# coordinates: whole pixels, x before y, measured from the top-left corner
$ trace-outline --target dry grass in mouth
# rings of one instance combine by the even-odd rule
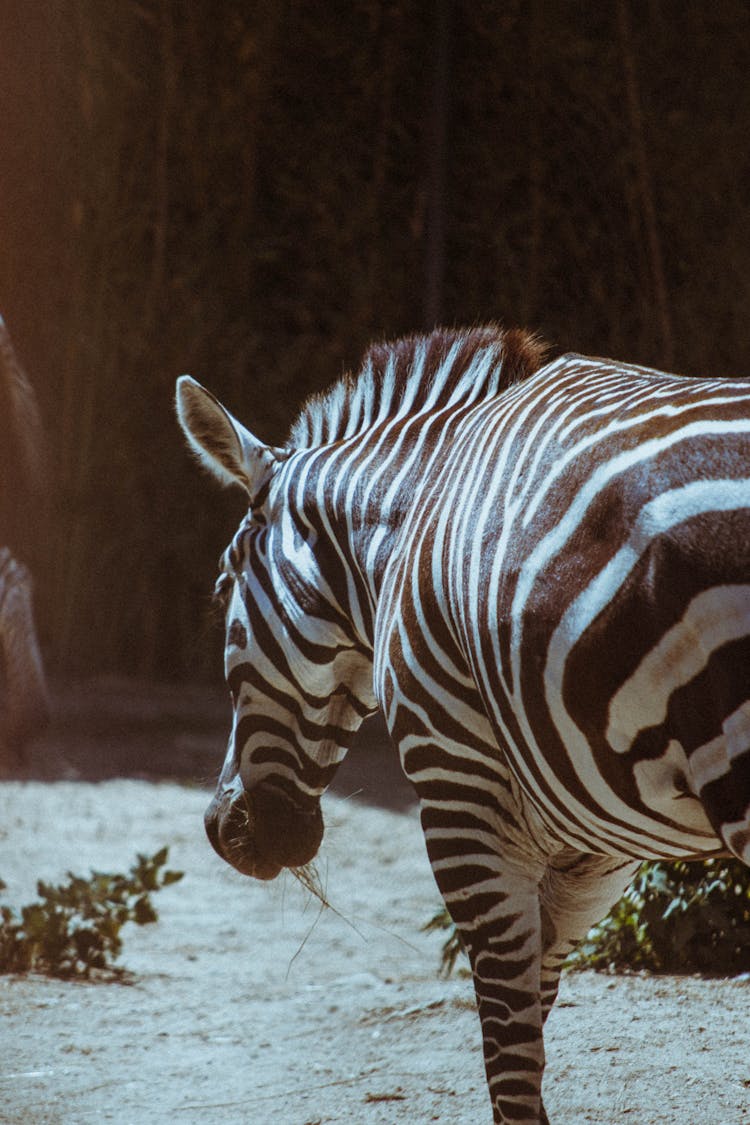
[[[339,914],[328,900],[316,864],[312,861],[299,867],[293,867],[288,869],[293,876],[308,893],[319,901],[322,907],[330,909]]]
[[[315,862],[311,862],[300,867],[287,869],[300,884],[313,897],[321,903],[315,925],[324,909],[328,909],[355,932],[364,939],[364,934],[350,918],[343,914],[329,901]]]

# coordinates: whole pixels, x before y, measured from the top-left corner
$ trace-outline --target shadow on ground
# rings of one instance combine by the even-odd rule
[[[31,747],[23,777],[30,780],[78,779],[96,781],[120,777],[175,780],[213,788],[222,763],[230,726],[230,708],[225,689],[202,685],[163,685],[101,676],[93,680],[52,684],[53,720],[47,732]],[[415,804],[414,790],[404,774],[381,719],[370,719],[364,724],[355,744],[340,767],[331,789],[342,796],[402,812]]]

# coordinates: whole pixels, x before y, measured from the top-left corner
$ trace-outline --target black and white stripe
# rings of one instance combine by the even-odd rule
[[[33,388],[15,352],[8,329],[0,315],[0,638],[2,690],[0,694],[0,776],[14,776],[25,767],[27,745],[44,730],[49,718],[49,700],[33,614],[32,578],[28,567],[14,555],[27,532],[29,506],[38,502],[45,484],[45,455],[41,421]]]
[[[609,361],[567,355],[542,367],[542,350],[530,336],[491,329],[437,333],[371,349],[357,378],[349,377],[305,407],[283,450],[268,450],[224,411],[232,430],[201,437],[221,417],[197,384],[182,384],[180,413],[190,440],[209,465],[245,485],[252,509],[223,562],[228,628],[227,671],[235,702],[235,728],[210,820],[219,845],[240,793],[252,797],[254,819],[232,861],[252,874],[278,870],[285,860],[258,852],[267,791],[274,790],[308,816],[366,712],[379,705],[419,797],[426,841],[435,876],[471,955],[495,1123],[546,1121],[541,1102],[542,1030],[566,953],[621,893],[640,859],[732,853],[750,863],[750,381],[679,377]]]

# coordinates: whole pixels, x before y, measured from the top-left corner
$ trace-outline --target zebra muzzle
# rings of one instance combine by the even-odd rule
[[[311,810],[299,808],[281,791],[270,785],[262,783],[251,790],[232,788],[216,794],[205,814],[205,827],[210,842],[219,855],[241,873],[263,880],[270,880],[276,877],[284,867],[300,867],[312,860],[317,853],[324,831],[319,802]]]

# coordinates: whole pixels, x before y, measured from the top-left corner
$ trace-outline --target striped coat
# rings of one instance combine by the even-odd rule
[[[32,579],[29,568],[11,554],[28,539],[30,509],[40,513],[40,503],[46,481],[42,426],[33,388],[18,360],[5,322],[0,315],[0,654],[0,777],[16,775],[25,768],[27,745],[46,728],[49,717],[49,699],[33,614]]]
[[[227,610],[227,673],[235,704],[234,729],[206,827],[216,848],[239,869],[265,879],[312,858],[323,835],[319,799],[364,715],[379,706],[419,797],[425,838],[435,877],[469,952],[475,981],[494,1122],[544,1122],[542,1025],[556,994],[560,965],[572,946],[620,895],[640,859],[732,853],[750,863],[750,382],[683,378],[607,361],[567,355],[544,366],[542,349],[527,334],[493,328],[438,333],[371,348],[360,372],[306,405],[282,449],[265,447],[192,379],[179,382],[178,407],[187,438],[210,469],[247,489],[251,509],[226,554],[218,588]]]

